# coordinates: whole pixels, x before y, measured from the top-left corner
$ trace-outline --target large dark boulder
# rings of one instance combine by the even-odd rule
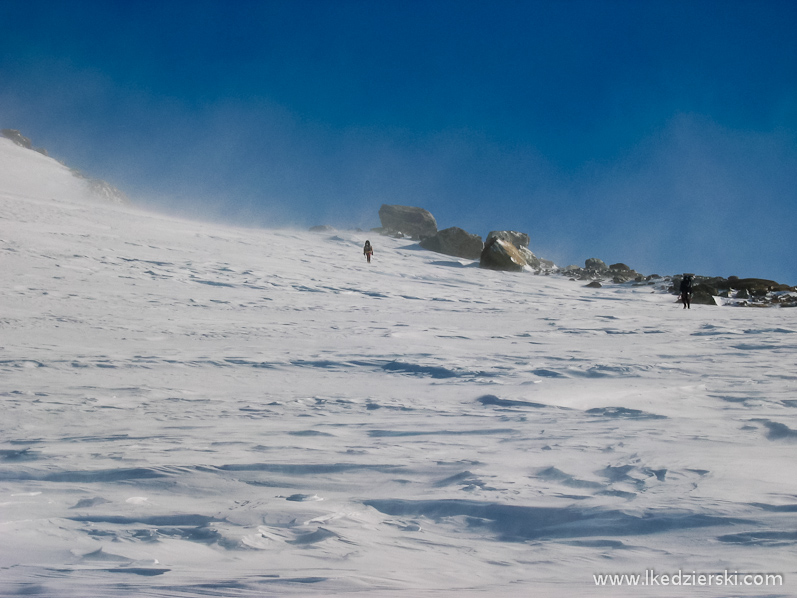
[[[529,235],[525,233],[514,231],[491,231],[488,235],[484,245],[491,243],[495,239],[499,239],[514,246],[527,265],[535,269],[540,269],[543,265],[543,261],[527,248],[530,241]],[[550,263],[551,268],[554,265]]]
[[[480,257],[480,267],[488,269],[507,271],[521,271],[528,264],[517,248],[513,244],[493,236],[485,245]]]
[[[515,231],[491,231],[488,235],[484,243],[489,243],[492,238],[499,238],[512,244],[517,248],[528,247],[530,242],[529,234]]]
[[[475,234],[471,234],[460,228],[456,227],[452,227],[439,231],[435,235],[421,239],[420,246],[428,250],[447,255],[468,259],[479,259],[484,246],[481,237]]]
[[[384,234],[402,233],[407,236],[417,239],[431,236],[437,234],[437,223],[432,214],[423,208],[397,205],[384,204],[380,207],[379,215]]]

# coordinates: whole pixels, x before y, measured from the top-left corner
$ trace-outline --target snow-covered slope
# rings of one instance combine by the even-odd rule
[[[0,137],[0,194],[29,199],[50,199],[55,197],[72,200],[89,197],[88,181],[75,176],[70,169],[49,157],[34,151],[20,147],[8,139]]]
[[[322,596],[360,593],[369,596],[636,596],[640,589],[596,587],[593,575],[605,573],[654,574],[740,572],[735,587],[657,587],[650,596],[795,595],[797,585],[797,373],[797,310],[682,308],[669,296],[631,285],[590,289],[562,277],[492,272],[421,249],[410,241],[371,237],[376,253],[370,265],[361,256],[366,233],[327,234],[234,228],[187,221],[83,199],[57,163],[0,140],[0,398],[0,594],[62,596]],[[742,587],[741,572],[783,574],[783,587]]]

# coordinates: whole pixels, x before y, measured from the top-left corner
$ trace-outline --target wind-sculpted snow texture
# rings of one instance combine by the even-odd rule
[[[224,228],[61,196],[0,190],[0,402],[0,595],[87,596],[597,596],[640,595],[637,589],[595,587],[593,573],[693,570],[710,573],[731,570],[782,573],[786,583],[780,588],[658,588],[655,596],[796,595],[797,587],[797,470],[797,310],[749,310],[696,306],[686,313],[668,296],[643,287],[614,286],[590,290],[563,277],[486,271],[467,261],[444,261],[407,240],[379,238],[371,265],[362,258],[363,233],[313,233]]]

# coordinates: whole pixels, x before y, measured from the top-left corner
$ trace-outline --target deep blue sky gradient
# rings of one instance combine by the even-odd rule
[[[298,225],[377,226],[381,203],[416,205],[432,210],[440,227],[459,226],[483,236],[491,229],[510,228],[530,233],[532,250],[565,266],[592,257],[625,262],[643,272],[760,276],[797,284],[793,245],[797,226],[797,1],[507,1],[317,0],[212,2],[206,1],[78,1],[0,0],[0,127],[18,129],[70,165],[117,184],[133,197],[173,212],[264,226]]]

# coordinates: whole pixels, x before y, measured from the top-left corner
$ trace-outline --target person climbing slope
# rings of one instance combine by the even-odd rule
[[[363,252],[367,259],[367,260],[369,264],[371,260],[371,256],[372,256],[374,252],[369,240],[366,240],[364,245]]]
[[[689,274],[684,274],[683,278],[680,284],[679,291],[681,296],[681,300],[685,309],[691,309],[691,298],[693,287],[693,275]]]

